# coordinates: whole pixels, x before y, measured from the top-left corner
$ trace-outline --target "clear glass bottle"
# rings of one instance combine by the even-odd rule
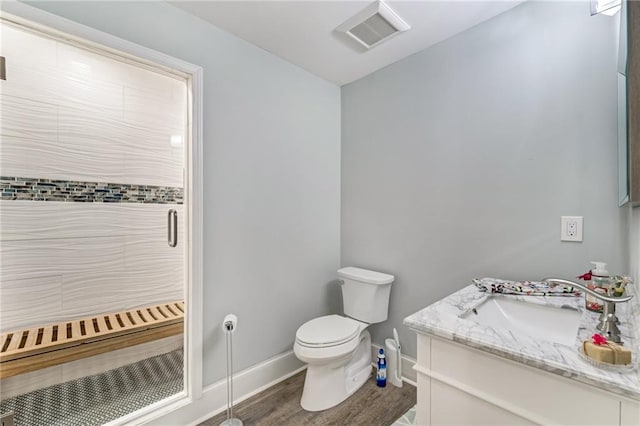
[[[587,285],[588,288],[604,295],[607,295],[611,284],[609,273],[606,269],[606,263],[602,262],[591,262],[596,266],[591,271],[591,280]],[[588,310],[601,313],[604,306],[603,301],[589,294],[585,294],[585,306]]]

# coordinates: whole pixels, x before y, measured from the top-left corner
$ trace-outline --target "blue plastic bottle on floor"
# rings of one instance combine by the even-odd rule
[[[377,374],[376,378],[377,386],[382,387],[386,387],[387,367],[386,358],[384,353],[384,349],[382,347],[379,351],[377,358]]]

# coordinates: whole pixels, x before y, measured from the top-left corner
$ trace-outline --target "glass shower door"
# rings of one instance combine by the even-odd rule
[[[14,411],[16,424],[102,424],[183,390],[183,330],[185,279],[184,184],[185,144],[187,140],[188,88],[184,77],[86,46],[55,38],[3,20],[0,24],[0,55],[6,58],[6,80],[0,81],[0,394],[0,413]]]

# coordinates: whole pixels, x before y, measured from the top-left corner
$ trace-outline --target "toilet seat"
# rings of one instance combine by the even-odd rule
[[[337,315],[329,315],[310,320],[299,327],[296,333],[296,342],[300,345],[311,348],[316,347],[328,347],[341,345],[355,339],[359,336],[361,329],[359,322],[350,318]]]

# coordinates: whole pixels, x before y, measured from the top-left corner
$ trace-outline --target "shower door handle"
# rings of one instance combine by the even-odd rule
[[[177,236],[178,222],[177,211],[174,209],[170,209],[168,212],[167,228],[168,232],[168,245],[171,247],[176,247],[178,240]]]

